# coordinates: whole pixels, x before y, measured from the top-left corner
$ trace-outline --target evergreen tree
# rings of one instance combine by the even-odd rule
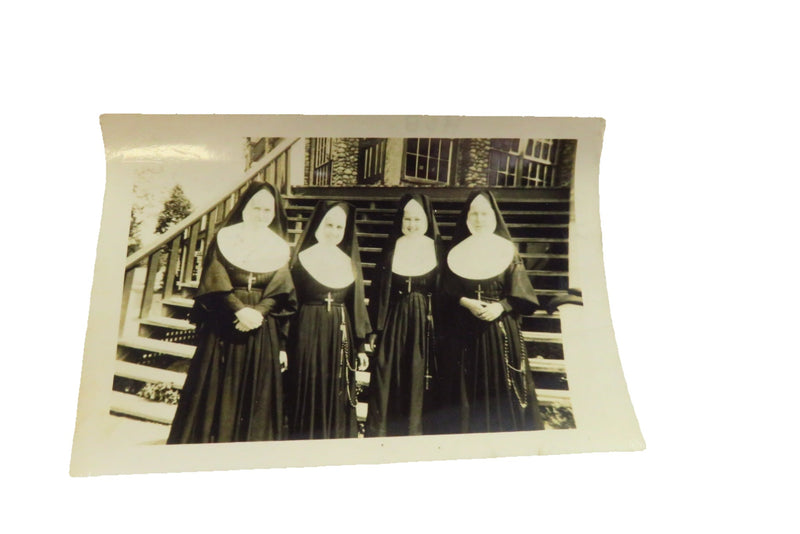
[[[127,255],[130,255],[138,250],[141,246],[140,229],[142,222],[140,218],[141,211],[141,207],[134,205],[131,209],[130,215],[129,238],[128,240]]]
[[[166,201],[162,210],[158,217],[155,233],[162,234],[166,232],[170,226],[188,216],[191,212],[193,208],[191,203],[184,193],[180,185],[176,185],[172,190],[170,196]]]

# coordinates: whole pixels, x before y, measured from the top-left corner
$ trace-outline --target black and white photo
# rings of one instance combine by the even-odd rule
[[[290,447],[336,447],[335,464],[437,458],[443,445],[457,457],[480,457],[487,438],[510,454],[641,449],[641,439],[617,366],[601,370],[622,385],[618,391],[602,391],[604,407],[592,402],[591,372],[581,362],[614,361],[613,334],[591,318],[607,315],[601,262],[591,245],[600,235],[594,210],[602,120],[583,119],[384,117],[186,117],[108,116],[104,118],[110,200],[115,202],[115,236],[104,218],[104,235],[118,257],[117,286],[92,307],[105,309],[102,335],[90,328],[89,337],[106,339],[103,351],[92,352],[87,338],[86,368],[101,371],[109,405],[94,401],[90,409],[115,436],[106,448],[136,448],[159,459],[157,466],[117,467],[123,471],[207,469],[226,464],[225,454],[190,466],[162,462],[187,444],[266,447],[270,458],[255,459],[251,467],[326,463],[306,456],[299,464]],[[602,431],[602,418],[613,418],[627,430],[626,435],[606,436],[584,450],[585,437]],[[104,447],[78,428],[73,465],[88,465],[78,457],[81,447]],[[138,146],[136,132],[160,142]],[[403,444],[403,454],[387,453],[386,444]]]

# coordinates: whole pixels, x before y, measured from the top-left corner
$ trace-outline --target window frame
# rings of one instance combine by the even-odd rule
[[[453,185],[456,171],[457,139],[451,138],[403,138],[402,167],[402,172],[401,181],[412,184],[429,185],[436,185],[444,187]],[[444,181],[437,179],[422,178],[417,176],[409,175],[407,165],[409,154],[409,141],[413,139],[419,141],[423,139],[428,140],[429,144],[433,140],[449,142],[449,152],[447,160],[446,178]],[[432,158],[430,154],[430,144],[426,158],[431,159],[441,160],[444,158],[438,157]],[[422,155],[418,150],[411,153],[416,155],[418,160],[418,156]],[[441,156],[441,149],[439,153]]]
[[[517,150],[505,150],[493,145],[494,138],[490,140],[490,149],[487,183],[493,173],[495,176],[495,184],[486,183],[492,187],[547,188],[555,187],[555,183],[558,149],[558,139],[518,138]],[[507,171],[492,167],[493,159],[492,152],[507,156],[507,169],[511,167],[510,162],[514,160],[514,168],[513,175]],[[513,184],[498,185],[496,177],[501,174],[507,178],[513,178]],[[535,167],[536,171],[534,178],[523,172],[526,165]],[[542,152],[541,148],[538,157],[536,153],[537,146],[547,148],[548,159],[541,156]],[[528,155],[529,145],[531,150]]]

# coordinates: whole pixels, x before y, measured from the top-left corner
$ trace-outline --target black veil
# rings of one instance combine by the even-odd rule
[[[426,195],[419,193],[406,193],[401,198],[388,236],[376,269],[376,274],[371,291],[370,306],[371,316],[375,329],[379,331],[384,328],[386,320],[391,292],[392,266],[396,242],[402,235],[402,225],[405,207],[411,199],[417,201],[422,207],[426,217],[428,225],[425,235],[433,240],[437,259],[437,265],[441,266],[444,259],[442,240],[430,200]]]
[[[214,296],[231,292],[233,288],[229,275],[224,265],[220,262],[217,244],[217,234],[224,228],[242,222],[242,214],[245,206],[256,194],[263,190],[268,191],[273,197],[275,201],[275,216],[268,227],[281,238],[285,240],[287,224],[287,220],[280,193],[272,184],[261,182],[252,182],[240,196],[225,220],[218,226],[214,235],[209,241],[203,263],[200,279],[195,296],[195,303],[189,319],[194,323],[200,323],[214,307],[213,300]],[[294,298],[294,289],[287,271],[285,275],[274,276],[263,292],[263,298],[272,297],[277,299],[285,297],[289,301]],[[286,310],[285,315],[293,313],[289,306]],[[276,317],[284,314],[279,312]]]
[[[516,249],[510,267],[506,272],[507,299],[518,313],[527,314],[533,313],[538,307],[539,302],[526,271],[525,266]],[[511,235],[496,201],[491,191],[480,189],[470,193],[457,219],[452,240],[450,244],[450,250],[469,237],[471,233],[467,225],[467,218],[471,204],[477,196],[483,195],[488,201],[495,215],[497,224],[493,234],[512,242]],[[446,281],[456,275],[451,271],[445,262],[446,273],[444,289],[449,292],[450,286]]]

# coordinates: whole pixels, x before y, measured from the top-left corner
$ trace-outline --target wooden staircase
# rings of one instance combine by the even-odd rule
[[[199,275],[198,269],[208,240],[247,183],[200,215],[183,223],[155,246],[130,256],[126,272],[111,412],[170,425],[176,405],[158,401],[169,392],[181,389],[195,348],[195,328],[187,319]],[[568,288],[568,229],[570,217],[569,190],[516,190],[495,190],[499,204],[544,309],[554,297],[565,294]],[[289,224],[289,239],[292,244],[298,239],[316,203],[322,199],[345,199],[358,207],[357,229],[366,285],[371,285],[380,252],[390,227],[397,202],[407,188],[330,188],[296,187],[284,198]],[[540,403],[545,411],[555,409],[569,412],[570,400],[561,337],[561,323],[557,312],[550,314],[543,309],[523,319],[523,329]],[[424,191],[430,196],[444,239],[448,240],[469,189],[429,188]],[[362,422],[365,418],[369,372],[359,372],[357,377],[360,387],[357,415]],[[252,179],[270,179],[269,165],[265,165]],[[138,393],[144,387],[153,401]]]

